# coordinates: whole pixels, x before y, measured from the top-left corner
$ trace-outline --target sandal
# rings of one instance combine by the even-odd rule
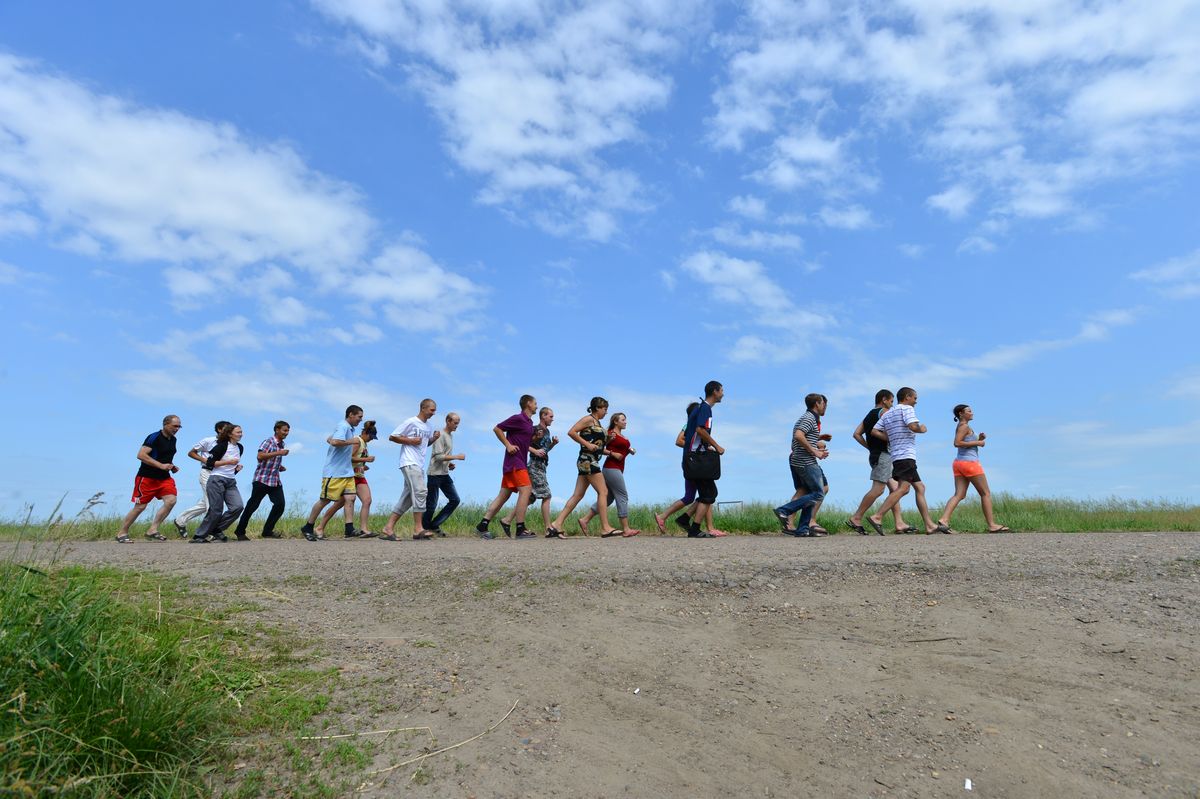
[[[809,528],[810,532],[814,533],[818,535],[828,535],[828,530],[817,524],[810,524]]]
[[[144,537],[149,540],[164,542],[168,539],[159,532],[147,532]]]
[[[996,529],[990,529],[985,532],[989,533],[1009,533],[1013,531],[1007,526],[1002,526]]]
[[[708,531],[712,537],[727,537],[729,534],[726,532],[719,529],[713,528]]]
[[[360,538],[365,539],[377,537],[378,534],[370,531],[362,530],[357,537]]]
[[[933,532],[944,534],[953,534],[954,531],[946,524],[938,521]]]
[[[667,531],[665,527],[665,522],[656,513],[654,516],[656,525],[659,531],[660,535],[667,535]]]
[[[563,532],[551,526],[547,528],[545,535],[546,538],[561,539],[565,540],[567,537]]]
[[[600,536],[602,538],[608,538],[620,536],[622,535],[621,531],[614,528],[606,532],[602,532]]]
[[[894,533],[898,535],[910,534],[914,534],[919,533],[918,528],[911,526],[907,526],[903,528],[897,528]]]
[[[884,534],[883,528],[881,523],[875,521],[869,517],[867,517],[866,520],[871,527],[878,535],[883,536]]]
[[[377,540],[384,541],[394,542],[399,540],[395,534],[389,534],[387,535],[379,535]]]
[[[627,538],[632,537],[639,535],[641,531],[636,529],[632,529],[628,531],[622,532],[622,536]]]
[[[115,539],[117,543],[125,544],[129,544],[133,543],[131,538],[126,534],[118,534]]]
[[[867,535],[866,529],[860,524],[855,524],[848,519],[844,523],[848,528],[857,533],[861,535]]]
[[[428,532],[422,535],[418,535],[414,534],[411,538],[415,541],[426,541],[433,540],[435,536],[431,533]]]

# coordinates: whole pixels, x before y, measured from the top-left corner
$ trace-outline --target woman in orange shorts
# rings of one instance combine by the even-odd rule
[[[979,458],[979,449],[985,446],[986,433],[976,434],[969,425],[974,417],[972,409],[963,403],[953,408],[954,419],[957,424],[954,440],[957,454],[952,466],[955,483],[955,494],[947,503],[941,517],[937,523],[937,530],[944,532],[950,531],[950,520],[956,507],[967,495],[969,487],[974,486],[980,497],[983,514],[990,533],[1010,532],[1009,528],[995,523],[989,485]]]

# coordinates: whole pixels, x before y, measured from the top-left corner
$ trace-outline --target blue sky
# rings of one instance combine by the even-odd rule
[[[126,508],[139,442],[167,412],[179,413],[188,445],[223,417],[242,424],[255,445],[280,417],[294,425],[285,488],[315,496],[326,436],[352,401],[388,432],[428,396],[461,413],[459,489],[476,500],[495,493],[502,453],[489,431],[529,391],[556,409],[560,436],[597,393],[628,414],[636,455],[627,474],[634,502],[666,501],[681,489],[674,440],[686,404],[712,378],[727,385],[714,432],[728,450],[721,499],[778,500],[792,493],[785,463],[791,427],[809,390],[829,395],[831,501],[853,506],[869,484],[864,454],[849,437],[879,387],[916,386],[929,434],[920,440],[919,463],[935,500],[951,493],[951,406],[970,402],[990,442],[983,454],[993,488],[1025,495],[1196,499],[1194,403],[1200,380],[1191,334],[1199,293],[1200,2],[1085,2],[1081,0],[727,4],[680,0],[590,2],[350,0],[196,4],[16,2],[0,5],[0,283],[9,338],[1,363],[3,413],[19,430],[0,461],[0,511],[47,510],[66,492],[69,510],[102,489],[116,511]],[[396,446],[381,444],[372,480],[379,503],[399,494]],[[551,461],[552,486],[561,501],[574,485],[573,453],[565,445]],[[184,468],[181,498],[194,498],[194,470]]]

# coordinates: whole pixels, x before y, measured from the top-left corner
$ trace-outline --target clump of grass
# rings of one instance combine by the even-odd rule
[[[125,578],[110,570],[67,569],[52,573],[13,563],[0,564],[0,610],[5,621],[0,636],[0,682],[4,712],[0,717],[0,794],[36,796],[57,793],[74,796],[199,796],[205,793],[196,768],[214,754],[206,736],[220,717],[220,696],[207,672],[221,654],[216,642],[189,640],[193,625],[165,621],[154,613],[139,612],[121,600],[117,585]]]

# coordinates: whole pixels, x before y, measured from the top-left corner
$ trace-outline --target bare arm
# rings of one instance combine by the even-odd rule
[[[178,467],[171,463],[163,463],[156,460],[151,457],[151,447],[144,445],[138,449],[137,459],[141,462],[154,468],[166,470],[172,472],[178,471]]]
[[[872,436],[885,442],[889,442],[889,437],[884,429],[877,427],[873,427],[871,433]]]
[[[908,428],[913,432],[918,434],[922,434],[927,432],[927,428],[924,424],[917,421],[908,423]]]
[[[590,425],[591,415],[581,418],[568,432],[568,436],[585,448],[593,452],[601,451],[604,448],[600,445],[589,443],[580,435],[581,431]]]
[[[978,441],[965,441],[964,438],[972,432],[969,426],[965,423],[959,423],[956,429],[954,446],[959,448],[970,447],[980,447],[985,445],[984,437],[981,433]]]
[[[207,459],[203,456],[199,455],[196,449],[193,449],[188,451],[187,455],[188,457],[201,463],[205,463]]]
[[[855,441],[864,448],[869,449],[869,445],[864,436],[864,432],[862,423],[859,423],[852,434]]]
[[[723,455],[725,451],[711,436],[707,430],[703,428],[697,428],[696,433],[704,444],[716,450],[718,453]]]
[[[677,436],[675,443],[676,447],[682,448],[685,446],[684,435],[685,431],[681,430]]]

